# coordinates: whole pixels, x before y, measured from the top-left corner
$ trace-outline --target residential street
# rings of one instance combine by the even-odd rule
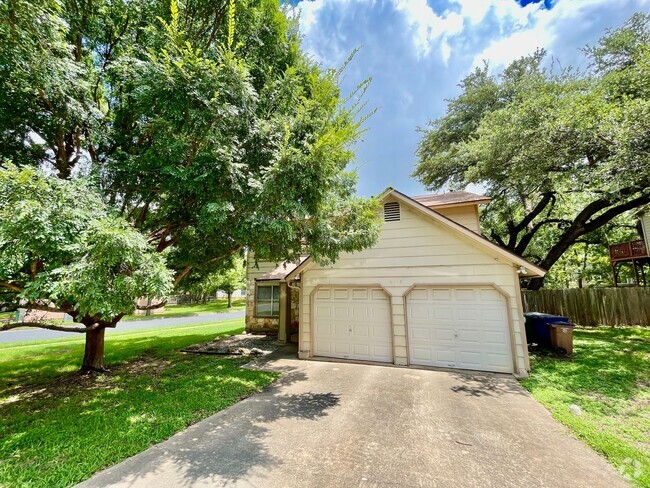
[[[197,424],[154,447],[96,475],[79,487],[216,487],[225,486],[273,488],[284,487],[556,487],[614,488],[627,486],[614,468],[561,425],[510,376],[481,373],[438,371],[358,364],[296,360],[295,349],[285,348],[285,352],[261,367],[283,372],[285,376],[273,386]]]
[[[107,328],[107,333],[112,333],[162,327],[192,324],[198,324],[244,318],[245,311],[236,311],[234,312],[228,312],[193,315],[180,317],[158,318],[154,317],[120,322],[115,329]],[[79,334],[40,329],[20,329],[0,332],[0,344],[28,341],[79,337]],[[67,324],[73,325],[69,321]]]

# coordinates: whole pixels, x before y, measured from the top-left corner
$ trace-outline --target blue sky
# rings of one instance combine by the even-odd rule
[[[458,82],[485,59],[495,71],[515,59],[543,46],[563,66],[584,66],[580,48],[596,41],[606,29],[619,26],[636,11],[650,11],[650,0],[302,0],[298,5],[304,49],[325,67],[339,67],[356,47],[361,49],[347,69],[343,83],[344,93],[349,93],[362,80],[369,76],[373,80],[366,97],[369,107],[379,109],[366,123],[364,138],[356,147],[356,166],[359,176],[358,193],[363,196],[375,195],[389,185],[411,195],[427,193],[421,184],[410,177],[416,161],[415,150],[421,135],[415,129],[425,126],[428,120],[444,116],[446,100],[459,94]]]

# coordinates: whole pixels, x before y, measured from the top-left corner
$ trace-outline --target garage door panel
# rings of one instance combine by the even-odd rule
[[[489,346],[489,345],[498,346],[503,346],[508,344],[508,338],[505,332],[501,331],[485,331],[483,334],[483,339],[485,344]]]
[[[346,306],[336,305],[334,308],[334,317],[339,318],[349,318],[350,316],[350,309]]]
[[[499,292],[489,287],[466,287],[452,288],[422,287],[413,289],[407,299],[408,330],[410,363],[415,364],[503,372],[512,372],[512,359],[510,341],[509,324],[505,300]]]
[[[510,356],[501,354],[486,354],[486,361],[494,371],[499,372],[505,372],[503,373],[511,372],[512,368],[510,361]]]
[[[371,318],[370,312],[371,314],[370,307],[364,304],[355,304],[352,308],[352,317],[356,320],[361,320],[366,321]]]
[[[316,295],[316,299],[330,299],[331,297],[331,290],[328,288],[322,288],[317,291]]]
[[[457,316],[458,320],[463,321],[469,321],[472,323],[482,318],[481,311],[475,308],[465,308],[457,310]]]
[[[435,288],[433,289],[424,290],[426,297],[425,299],[430,300],[452,300],[452,289],[446,288]]]
[[[456,367],[456,356],[454,352],[446,349],[435,350],[433,356],[436,362],[435,366],[450,367]]]
[[[368,298],[368,290],[366,289],[353,289],[352,292],[352,298],[355,300],[367,300]]]
[[[389,300],[381,289],[354,287],[347,288],[337,287],[320,289],[316,294],[314,325],[314,354],[318,356],[388,362],[392,362],[392,335]]]
[[[411,347],[411,357],[419,361],[431,362],[433,359],[433,351],[429,348]]]
[[[432,329],[433,335],[433,341],[437,343],[450,342],[454,342],[455,340],[456,331],[451,328],[445,328],[439,327],[441,328],[436,328]]]
[[[481,334],[477,334],[475,330],[465,330],[459,329],[457,333],[457,338],[459,343],[466,347],[475,347],[481,344],[482,340]]]
[[[479,352],[459,351],[457,355],[459,360],[459,364],[468,369],[481,369],[484,362],[483,359],[483,355]]]
[[[453,296],[454,300],[458,301],[462,301],[475,302],[477,299],[477,290],[473,289],[458,288],[454,290]]]
[[[359,344],[352,344],[351,346],[353,354],[363,356],[369,356],[370,354],[370,346],[367,344],[361,343],[357,343]]]
[[[454,316],[454,310],[450,308],[446,308],[442,307],[441,308],[437,308],[433,310],[433,318],[437,320],[443,321],[444,320],[453,320]]]
[[[429,309],[426,305],[416,304],[415,303],[411,305],[412,308],[411,312],[413,317],[417,319],[428,319],[429,317]]]
[[[392,345],[392,331],[390,327],[378,326],[372,326],[371,330],[373,338],[383,339],[387,342],[390,342]]]
[[[410,300],[412,301],[416,301],[420,300],[427,301],[429,297],[428,294],[428,290],[422,289],[413,289],[410,295]]]
[[[369,325],[357,324],[353,324],[352,329],[353,339],[358,340],[363,340],[367,339],[371,337],[370,330],[371,332],[371,328]]]
[[[335,288],[333,291],[333,298],[336,299],[342,299],[346,300],[349,299],[350,290],[346,288],[340,289],[342,288]]]
[[[431,340],[431,329],[429,328],[419,327],[413,326],[412,331],[412,336],[416,341],[421,342],[427,342]]]
[[[349,328],[346,324],[337,323],[333,324],[327,324],[325,331],[325,335],[332,338],[347,334]]]
[[[317,316],[323,318],[327,318],[331,317],[331,307],[327,306],[317,306],[316,313]]]

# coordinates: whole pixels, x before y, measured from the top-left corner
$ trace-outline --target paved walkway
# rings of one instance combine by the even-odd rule
[[[214,322],[243,318],[246,315],[244,311],[213,313],[164,318],[159,317],[143,318],[119,322],[116,328],[107,328],[107,333],[111,333],[153,328]],[[0,343],[12,343],[26,341],[44,340],[62,338],[80,338],[81,334],[40,329],[15,329],[13,330],[0,332]],[[71,321],[65,325],[74,325]]]
[[[273,386],[195,425],[164,442],[90,479],[81,487],[210,487],[227,486],[267,488],[288,487],[601,487],[613,488],[627,486],[616,471],[599,456],[573,437],[540,405],[521,389],[516,380],[506,376],[298,360],[278,355],[263,367],[284,372],[285,376]]]

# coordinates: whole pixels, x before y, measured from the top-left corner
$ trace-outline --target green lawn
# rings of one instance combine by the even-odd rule
[[[561,422],[570,427],[577,436],[603,455],[620,471],[636,485],[650,487],[650,329],[632,328],[595,328],[576,330],[574,356],[572,360],[532,355],[532,372],[530,378],[523,380],[523,386]],[[582,416],[576,416],[568,411],[571,403],[582,407]]]
[[[0,486],[52,487],[69,486],[87,478],[97,471],[131,456],[268,385],[277,377],[274,373],[239,369],[246,359],[184,354],[178,351],[191,344],[207,341],[219,336],[242,332],[243,320],[110,334],[106,337],[106,356],[111,373],[94,377],[82,377],[75,374],[83,353],[83,339],[63,339],[38,343],[0,345]]]
[[[232,308],[227,308],[227,299],[217,299],[204,304],[178,305],[167,305],[164,312],[155,314],[145,318],[158,317],[174,317],[191,316],[210,313],[218,313],[245,310],[246,298],[234,298],[232,301]],[[131,315],[122,320],[132,320],[145,319],[143,315]]]

